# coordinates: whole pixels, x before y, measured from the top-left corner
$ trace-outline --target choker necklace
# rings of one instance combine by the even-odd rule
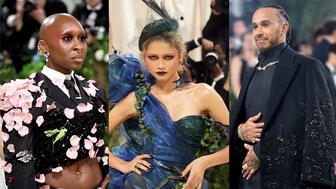
[[[278,60],[276,61],[270,62],[264,66],[260,67],[262,66],[258,66],[257,69],[256,67],[257,71],[265,71],[267,68],[276,64],[280,61]]]

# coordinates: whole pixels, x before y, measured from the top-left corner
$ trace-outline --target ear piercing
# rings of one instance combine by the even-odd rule
[[[48,62],[49,52],[43,52],[42,54],[44,57],[47,64]]]

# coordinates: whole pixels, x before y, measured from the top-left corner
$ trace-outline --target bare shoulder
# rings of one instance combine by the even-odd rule
[[[209,85],[205,83],[196,83],[198,84],[194,84],[194,92],[195,92],[199,95],[209,95],[213,93],[216,93],[216,91]]]

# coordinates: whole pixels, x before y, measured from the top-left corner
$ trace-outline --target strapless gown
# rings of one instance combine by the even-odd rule
[[[142,189],[154,189],[158,188],[167,189],[171,189],[175,188],[179,181],[186,181],[179,177],[186,166],[195,159],[195,154],[199,148],[206,127],[223,128],[227,128],[220,123],[199,115],[190,115],[176,121],[172,120],[162,103],[155,98],[150,92],[150,87],[153,83],[152,76],[141,67],[139,59],[132,57],[127,57],[116,55],[110,57],[109,68],[110,98],[110,104],[116,104],[131,92],[135,92],[136,98],[136,102],[135,106],[140,117],[136,119],[129,119],[123,123],[127,137],[127,142],[120,146],[112,149],[113,154],[126,161],[130,161],[138,155],[145,154],[149,154],[153,157],[146,160],[152,165],[152,169],[148,172],[143,171],[143,177],[133,173],[125,174],[111,167],[109,171],[110,176],[109,187],[115,189],[133,188]],[[207,188],[205,181],[202,188]]]

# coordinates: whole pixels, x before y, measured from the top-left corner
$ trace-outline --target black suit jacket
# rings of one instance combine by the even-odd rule
[[[332,169],[336,154],[336,125],[335,121],[336,91],[332,81],[321,62],[311,58],[297,54],[290,47],[286,47],[273,74],[270,96],[267,102],[267,109],[264,115],[265,124],[261,136],[261,142],[253,146],[260,161],[261,188],[265,189],[270,188],[284,188],[288,189],[301,188],[332,188],[335,183],[335,177]],[[247,76],[243,82],[240,94],[238,100],[233,109],[230,122],[230,173],[231,181],[230,185],[232,189],[237,189],[240,181],[242,162],[246,155],[246,151],[243,146],[244,142],[240,140],[237,134],[238,124],[246,122],[245,116],[244,103],[249,84],[255,72],[254,68]]]
[[[35,92],[31,92],[33,98],[32,107],[28,109],[32,116],[32,120],[29,124],[23,123],[24,126],[28,127],[29,131],[25,136],[20,136],[16,130],[9,131],[5,126],[5,122],[3,122],[2,128],[4,132],[9,134],[8,140],[4,142],[4,148],[5,160],[12,165],[12,169],[10,173],[6,173],[6,182],[9,189],[32,189],[39,188],[37,183],[35,181],[35,175],[36,173],[33,159],[27,163],[14,159],[18,152],[25,150],[28,150],[32,154],[39,152],[34,152],[34,128],[39,127],[37,124],[37,117],[43,114],[46,110],[48,105],[54,103],[57,108],[62,109],[67,108],[74,109],[77,111],[76,107],[79,103],[73,101],[60,89],[55,85],[52,82],[49,78],[42,73],[38,72],[34,78],[29,80],[34,82],[34,86],[38,86],[40,90]],[[103,90],[98,90],[95,97],[91,97],[84,91],[83,86],[87,87],[89,84],[87,80],[80,80],[76,77],[74,77],[79,88],[81,93],[82,99],[81,103],[85,103],[89,102],[94,98],[100,98],[105,99]],[[45,92],[46,96],[46,100],[43,102],[42,107],[37,107],[37,100],[41,95],[41,91]],[[7,147],[10,144],[14,144],[15,152],[11,153]],[[0,111],[2,117],[6,112],[4,111]],[[107,170],[102,169],[102,173],[105,174]]]

